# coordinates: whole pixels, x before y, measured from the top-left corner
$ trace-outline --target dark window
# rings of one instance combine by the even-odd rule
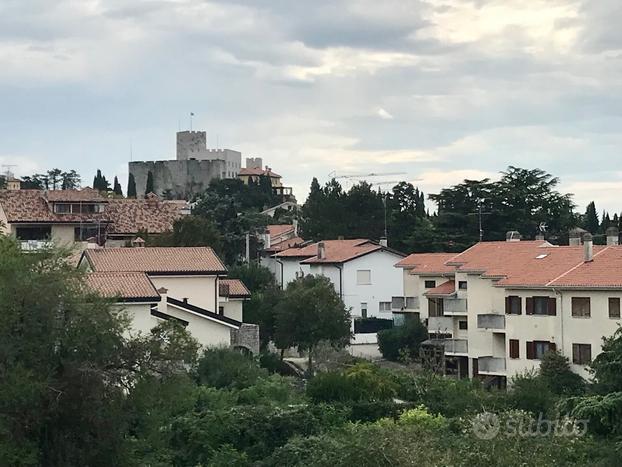
[[[509,342],[509,357],[515,359],[520,358],[519,341],[520,340],[514,339],[510,339]]]
[[[428,289],[435,288],[436,286],[436,281],[434,280],[426,280],[424,283],[425,288]]]
[[[80,227],[76,227],[74,230],[74,240],[77,242],[83,241],[87,241],[88,239],[93,238],[99,239],[100,229],[96,226],[84,226]]]
[[[556,299],[547,297],[538,296],[534,297],[528,297],[526,300],[526,313],[529,315],[556,315]]]
[[[467,330],[468,328],[468,321],[464,320],[460,320],[462,321],[459,321],[459,329],[462,330]]]
[[[467,290],[467,281],[459,281],[458,284],[458,288],[461,290]]]
[[[588,318],[591,316],[590,305],[590,297],[572,297],[571,302],[572,312],[572,316],[575,317]]]
[[[363,318],[367,318],[368,314],[368,312],[367,303],[361,303],[361,315]]]
[[[580,365],[588,365],[591,361],[591,344],[574,344],[574,342],[572,346],[573,358],[573,363]]]
[[[608,299],[609,303],[609,318],[613,318],[618,319],[620,318],[620,298],[616,298],[612,297]]]
[[[522,312],[522,301],[521,297],[517,296],[507,296],[506,299],[506,311],[505,309],[506,314],[513,314],[520,315]]]
[[[554,343],[546,341],[534,341],[532,342],[527,342],[526,345],[527,355],[527,359],[541,359],[547,351],[556,351],[556,346]]]
[[[17,227],[16,231],[16,235],[17,239],[24,241],[31,240],[49,240],[51,237],[51,226],[43,226],[39,227]]]
[[[439,317],[444,316],[443,298],[428,298],[428,313],[429,317]]]

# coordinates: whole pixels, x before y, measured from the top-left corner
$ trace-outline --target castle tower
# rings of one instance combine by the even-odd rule
[[[202,159],[207,149],[206,131],[181,131],[176,133],[177,139],[177,160]]]

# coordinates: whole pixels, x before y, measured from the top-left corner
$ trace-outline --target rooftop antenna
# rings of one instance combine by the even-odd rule
[[[130,160],[132,163],[133,159],[133,145],[132,138],[130,138]]]
[[[477,212],[473,213],[469,213],[469,215],[476,215],[478,216],[479,238],[479,242],[483,242],[483,236],[484,232],[483,227],[483,216],[493,214],[490,212],[483,212],[482,209],[482,204],[484,200],[482,198],[478,198],[477,201],[478,205],[478,209]]]
[[[193,125],[192,126],[193,122],[193,118],[195,114],[192,112],[190,112],[190,131],[192,131]]]
[[[4,172],[7,179],[11,178],[13,175],[13,171],[12,173],[11,169],[18,166],[15,164],[3,164],[2,167]]]

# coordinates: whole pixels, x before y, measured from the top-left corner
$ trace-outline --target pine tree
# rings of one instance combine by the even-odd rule
[[[145,195],[147,195],[150,193],[154,193],[154,180],[153,173],[149,170],[147,177]]]
[[[113,192],[114,190],[115,195],[122,196],[123,196],[123,194],[121,186],[118,180],[117,176],[115,176],[114,179],[114,187]]]
[[[588,204],[583,220],[583,228],[589,232],[594,234],[598,232],[599,226],[600,225],[594,201],[593,201]]]
[[[129,176],[128,180],[127,197],[130,198],[136,198],[137,195],[136,188],[135,178],[133,174],[130,173]]]

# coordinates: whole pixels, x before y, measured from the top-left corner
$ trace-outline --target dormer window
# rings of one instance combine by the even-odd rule
[[[103,212],[103,205],[96,203],[54,203],[54,212],[57,214],[92,214],[99,213]]]

